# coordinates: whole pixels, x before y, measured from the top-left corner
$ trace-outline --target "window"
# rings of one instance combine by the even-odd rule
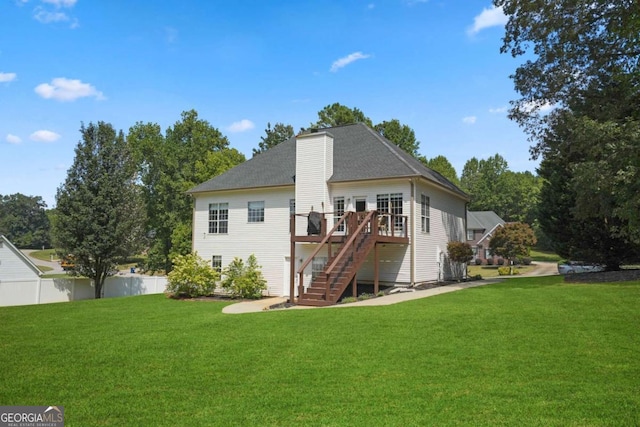
[[[345,201],[344,197],[334,197],[333,201],[334,207],[334,226],[338,222],[345,212]],[[345,230],[344,222],[338,227],[337,231],[343,232]]]
[[[213,255],[212,258],[212,268],[219,273],[223,272],[222,271],[222,256],[218,255]]]
[[[427,195],[421,194],[421,229],[423,233],[430,233],[430,199]]]
[[[289,211],[290,215],[296,214],[295,213],[295,199],[290,199],[289,202]]]
[[[318,257],[318,256],[313,258],[312,263],[312,281],[313,279],[314,281],[318,274],[322,273],[324,269],[328,259],[327,257]]]
[[[264,222],[264,201],[253,201],[248,203],[248,223]]]
[[[468,228],[467,233],[467,240],[474,240],[474,230],[471,229],[470,231]]]
[[[224,234],[228,233],[228,203],[210,203],[209,206],[209,234]]]
[[[403,221],[401,217],[400,217],[403,213],[403,193],[392,193],[390,194],[377,194],[377,208],[378,212],[382,214],[386,214],[390,213],[399,216],[394,217],[394,229],[398,231],[402,231]]]

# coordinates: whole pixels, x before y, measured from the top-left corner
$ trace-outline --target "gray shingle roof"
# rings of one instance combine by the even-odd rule
[[[495,226],[499,224],[504,225],[505,222],[493,211],[469,211],[467,214],[467,229],[472,230],[484,230],[487,232],[491,231]]]
[[[426,167],[419,161],[364,124],[360,123],[321,130],[331,132],[334,138],[334,172],[329,182],[339,182],[404,177],[421,177],[453,192],[464,198],[469,198],[463,191],[438,173]],[[196,193],[213,191],[294,185],[295,178],[296,138],[294,137],[217,176],[191,189],[189,193]]]

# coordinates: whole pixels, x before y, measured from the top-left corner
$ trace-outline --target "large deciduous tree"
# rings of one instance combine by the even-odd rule
[[[265,136],[262,136],[258,148],[253,148],[253,154],[254,156],[263,152],[289,139],[294,136],[294,130],[292,126],[281,123],[276,123],[272,129],[269,122],[265,131]]]
[[[537,208],[541,184],[541,179],[530,172],[514,172],[509,170],[507,161],[501,155],[497,154],[492,157],[479,160],[474,157],[465,164],[461,179],[461,186],[471,197],[470,210],[479,211],[492,210],[507,222],[519,221],[533,224],[537,217]]]
[[[374,129],[390,141],[411,155],[417,158],[419,156],[418,149],[419,151],[420,142],[416,140],[415,132],[407,125],[402,124],[398,119],[393,119],[389,121],[384,121],[374,126]]]
[[[314,123],[310,124],[309,128],[326,128],[340,126],[357,123],[364,123],[373,128],[373,123],[369,117],[365,116],[363,112],[357,108],[350,108],[339,103],[333,103],[335,104],[328,105],[318,112],[318,121]]]
[[[64,255],[72,254],[74,261],[74,271],[93,280],[95,288],[95,298],[101,298],[104,280],[114,273],[116,265],[127,257],[135,253],[143,235],[143,213],[139,189],[135,182],[135,164],[126,144],[123,132],[116,132],[110,124],[102,122],[96,124],[82,125],[80,130],[82,137],[75,150],[75,158],[64,183],[59,187],[56,196],[56,211],[53,232],[56,248]]]
[[[587,252],[590,261],[606,262],[609,269],[617,268],[616,264],[637,254],[640,243],[640,221],[637,214],[640,204],[640,136],[640,60],[640,5],[636,0],[605,1],[548,0],[536,2],[523,0],[494,0],[495,5],[502,8],[509,18],[502,49],[516,57],[532,51],[533,57],[515,70],[513,77],[520,99],[514,101],[510,114],[532,137],[532,156],[542,156],[540,172],[545,181],[541,194],[540,217],[543,230],[555,242],[560,255],[573,257]],[[549,114],[547,106],[556,106]]]
[[[398,146],[411,155],[420,159],[419,153],[420,143],[416,138],[415,133],[412,128],[407,125],[403,124],[397,119],[393,119],[379,123],[374,126],[372,120],[357,108],[351,108],[335,102],[334,104],[328,105],[318,112],[318,121],[314,123],[310,124],[309,128],[326,128],[358,123],[363,123],[372,128],[393,143]]]
[[[445,156],[440,155],[428,160],[423,156],[419,158],[426,166],[435,171],[439,173],[453,183],[458,186],[460,186],[460,180],[454,167]]]
[[[159,125],[150,123],[136,123],[129,131],[127,138],[129,144],[135,154],[139,179],[143,185],[145,206],[148,220],[146,229],[150,242],[147,263],[148,269],[170,271],[172,267],[171,259],[178,255],[186,255],[191,251],[192,219],[193,201],[186,191],[194,186],[219,174],[245,160],[244,156],[236,150],[228,149],[229,143],[226,137],[206,121],[199,118],[196,110],[182,112],[181,119],[166,130],[163,136]]]
[[[50,223],[46,213],[46,204],[40,196],[28,196],[18,193],[15,194],[0,196],[0,234],[4,235],[15,245],[20,248],[41,248],[50,246]]]

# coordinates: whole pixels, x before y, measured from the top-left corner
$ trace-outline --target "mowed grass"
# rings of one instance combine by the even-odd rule
[[[544,278],[522,278],[391,306],[277,311],[227,316],[220,312],[225,303],[171,300],[159,295],[33,306],[0,308],[0,405],[63,405],[66,426],[207,426],[211,425],[436,426],[632,426],[640,424],[640,282],[599,285],[564,284],[560,276]]]

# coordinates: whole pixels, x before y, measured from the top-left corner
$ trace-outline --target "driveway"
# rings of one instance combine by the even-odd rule
[[[64,272],[58,261],[46,261],[35,258],[31,256],[31,253],[35,252],[35,250],[24,249],[26,250],[20,250],[37,266],[45,266],[53,269],[44,273],[48,274],[53,273],[59,273]]]
[[[541,276],[558,275],[557,264],[554,262],[542,262],[538,261],[531,264],[536,266],[534,269],[526,273],[520,275],[520,277],[530,277]]]

